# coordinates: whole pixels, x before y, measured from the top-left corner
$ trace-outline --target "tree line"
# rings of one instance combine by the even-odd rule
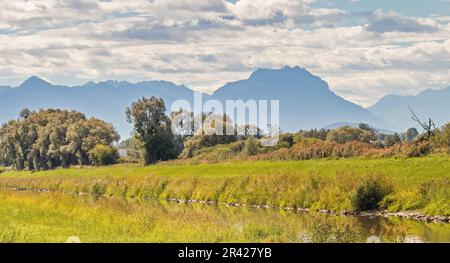
[[[41,170],[52,169],[58,167],[68,167],[74,165],[89,165],[102,163],[103,156],[99,157],[98,153],[103,151],[101,146],[111,148],[113,143],[118,141],[120,137],[112,125],[96,118],[88,118],[80,112],[54,109],[32,111],[26,109],[20,113],[20,118],[16,120],[12,120],[2,125],[0,129],[0,164],[11,166],[15,169]],[[113,149],[108,149],[109,158],[117,158],[117,152]]]
[[[244,152],[249,156],[264,152],[274,151],[281,148],[289,148],[304,138],[308,138],[342,144],[357,142],[379,147],[389,147],[404,142],[409,143],[429,141],[432,147],[447,149],[450,144],[450,124],[445,125],[442,129],[434,129],[421,134],[414,128],[409,129],[406,133],[386,135],[378,132],[363,122],[357,127],[346,126],[331,130],[322,129],[318,130],[300,131],[296,133],[281,133],[277,146],[260,149],[258,140],[263,136],[262,131],[256,127],[247,126],[239,127],[233,124],[226,115],[221,116],[203,112],[201,118],[194,118],[193,113],[183,111],[173,112],[168,117],[164,101],[160,98],[153,97],[140,99],[127,108],[125,114],[129,123],[133,125],[133,135],[118,146],[127,150],[128,157],[145,165],[178,158],[190,158],[209,151],[202,150],[219,145],[230,145],[229,149],[222,147],[217,149],[228,156],[230,152]],[[42,170],[79,165],[107,165],[116,163],[119,159],[118,149],[114,145],[119,141],[120,137],[112,125],[96,118],[88,118],[81,112],[53,109],[33,111],[24,109],[17,120],[11,120],[0,127],[0,165],[10,166],[15,169]],[[185,135],[173,135],[171,121],[177,121],[177,117],[188,114],[191,118],[190,131]],[[226,131],[232,127],[234,134],[218,135],[212,131],[221,127]],[[200,124],[194,125],[201,119],[200,129],[194,130]],[[208,120],[207,124],[203,126],[203,120]]]

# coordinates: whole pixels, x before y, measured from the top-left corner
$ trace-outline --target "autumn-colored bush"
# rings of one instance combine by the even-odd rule
[[[349,142],[344,144],[340,144],[335,142],[312,139],[306,139],[298,142],[290,148],[283,148],[278,150],[257,155],[250,158],[252,160],[304,160],[326,158],[338,159],[339,158],[347,158],[365,156],[380,156],[389,155],[385,150],[369,143],[359,142]]]

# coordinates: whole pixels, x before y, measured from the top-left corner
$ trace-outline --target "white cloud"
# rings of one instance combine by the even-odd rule
[[[393,11],[384,13],[380,9],[373,11],[373,15],[371,18],[371,23],[367,26],[367,30],[380,33],[391,32],[407,32],[428,33],[435,32],[439,30],[436,22],[430,19],[419,19],[404,17],[399,15]]]
[[[231,12],[239,18],[243,20],[248,19],[267,19],[271,18],[279,12],[280,12],[289,17],[300,16],[304,14],[304,7],[305,1],[301,0],[242,0],[235,3],[228,3],[227,5]]]
[[[332,89],[346,98],[367,106],[386,93],[405,94],[414,94],[428,87],[444,87],[450,83],[450,19],[443,17],[414,18],[401,16],[395,13],[378,11],[368,14],[364,22],[354,22],[353,14],[334,8],[311,8],[308,1],[276,0],[241,0],[234,4],[219,0],[177,1],[120,0],[106,1],[66,1],[60,0],[38,1],[12,1],[0,0],[2,14],[0,21],[0,84],[15,83],[31,75],[38,75],[51,80],[66,76],[79,84],[91,80],[117,79],[135,81],[153,79],[163,79],[187,85],[198,90],[210,92],[227,82],[247,77],[253,69],[265,67],[303,66],[328,81]]]

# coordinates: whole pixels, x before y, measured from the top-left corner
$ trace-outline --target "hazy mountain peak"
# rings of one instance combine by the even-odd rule
[[[230,99],[241,100],[278,100],[280,107],[280,120],[281,126],[284,131],[294,131],[301,129],[320,128],[331,123],[340,122],[365,122],[378,127],[389,127],[389,125],[363,108],[340,97],[331,91],[327,83],[307,70],[298,66],[292,67],[287,66],[279,69],[260,69],[256,71],[247,79],[229,83],[214,92],[211,98],[223,101]]]
[[[0,94],[1,94],[11,89],[11,87],[7,86],[0,86]]]
[[[438,127],[446,123],[450,120],[449,116],[450,108],[448,102],[450,99],[450,87],[446,88],[437,90],[431,89],[427,89],[415,96],[408,96],[388,95],[382,98],[375,104],[368,108],[373,114],[380,117],[393,124],[398,130],[404,130],[410,127],[417,127],[417,124],[411,119],[410,106],[418,116],[423,119],[432,118]]]
[[[52,84],[36,76],[32,76],[23,82],[19,87],[23,88],[24,87],[32,87],[36,88],[46,86],[52,86]]]
[[[280,76],[278,77],[289,75],[293,76],[294,75],[305,77],[305,76],[309,76],[313,77],[313,76],[309,71],[304,68],[297,66],[293,67],[285,66],[285,67],[278,69],[265,69],[261,68],[255,71],[251,74],[250,79],[254,79],[264,77],[275,77]]]

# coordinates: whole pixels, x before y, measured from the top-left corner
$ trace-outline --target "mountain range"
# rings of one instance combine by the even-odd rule
[[[372,106],[368,108],[369,111],[385,120],[392,125],[395,130],[405,130],[411,127],[418,127],[418,124],[413,121],[411,117],[412,115],[409,108],[410,107],[414,112],[420,118],[422,122],[427,121],[430,117],[436,124],[439,127],[446,123],[450,122],[450,86],[440,90],[426,90],[415,96],[405,96],[389,95],[384,97]]]
[[[407,104],[414,98],[393,96],[386,97],[370,108],[366,109],[342,98],[331,91],[327,83],[303,68],[297,67],[285,67],[281,69],[261,69],[252,73],[248,79],[228,83],[218,89],[211,95],[203,94],[203,100],[212,99],[223,101],[231,99],[236,100],[280,100],[280,126],[285,131],[296,131],[300,129],[321,128],[336,123],[355,123],[364,122],[376,127],[385,129],[402,128],[413,125],[408,123],[397,122],[393,117],[404,118],[402,106]],[[11,119],[16,119],[23,108],[28,108],[34,110],[42,108],[57,108],[81,111],[88,116],[94,116],[112,123],[117,129],[123,138],[128,138],[133,128],[125,121],[125,109],[133,102],[142,97],[154,96],[163,98],[168,109],[172,102],[179,99],[185,99],[193,104],[194,92],[186,86],[164,81],[147,81],[136,83],[121,81],[90,82],[84,85],[71,87],[52,84],[37,77],[31,77],[17,87],[0,87],[0,122],[5,122]],[[418,113],[427,108],[425,104],[421,107],[417,104],[413,104]],[[389,109],[399,110],[399,115],[389,115]],[[441,103],[434,105],[433,109],[445,104],[444,100],[440,99]],[[396,123],[395,127],[388,123]],[[446,113],[450,112],[447,105]],[[446,94],[450,94],[449,88]]]

